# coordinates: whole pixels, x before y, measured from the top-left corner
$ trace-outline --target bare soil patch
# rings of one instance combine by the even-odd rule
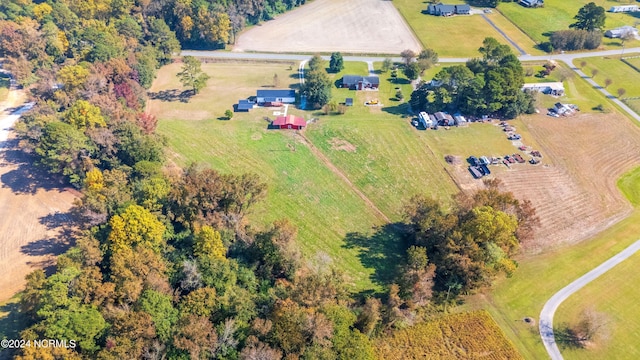
[[[273,20],[254,27],[240,34],[233,51],[296,52],[328,52],[339,51],[349,53],[375,53],[398,54],[404,49],[420,50],[420,44],[391,1],[379,0],[316,0],[281,16]]]
[[[331,149],[333,150],[351,152],[356,152],[357,149],[355,145],[352,144],[345,140],[337,138],[332,138],[329,142],[331,145]]]
[[[537,232],[535,241],[526,249],[535,253],[550,247],[577,242],[594,235],[625,217],[632,211],[632,207],[617,188],[616,181],[624,173],[640,165],[640,129],[618,114],[582,114],[571,118],[551,119],[543,115],[528,116],[523,122],[540,146],[540,150],[545,156],[542,166],[535,167],[525,164],[497,173],[496,177],[503,181],[507,190],[512,191],[518,198],[531,200],[536,208],[542,224]]]

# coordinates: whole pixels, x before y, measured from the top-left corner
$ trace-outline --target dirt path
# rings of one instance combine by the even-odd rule
[[[19,116],[5,113],[5,109],[11,109],[22,103],[24,96],[17,91],[11,91],[8,100],[0,106],[1,137],[0,142],[0,275],[0,304],[9,299],[22,289],[25,283],[24,276],[37,268],[48,268],[55,264],[55,256],[64,252],[70,245],[63,240],[64,225],[69,223],[71,218],[69,212],[76,197],[75,193],[56,185],[56,181],[46,174],[33,167],[33,159],[17,148],[17,141],[11,138],[10,130],[14,122]]]
[[[365,202],[367,206],[376,213],[377,217],[383,220],[387,223],[391,223],[391,221],[374,203],[351,182],[346,175],[333,164],[318,148],[314,146],[312,142],[301,133],[300,132],[300,136],[304,142],[315,156],[326,165],[328,169],[339,177],[348,185],[350,189],[354,192]]]

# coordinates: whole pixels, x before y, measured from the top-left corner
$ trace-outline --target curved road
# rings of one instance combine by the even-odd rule
[[[559,360],[563,359],[556,342],[555,343],[553,328],[553,321],[554,313],[562,302],[589,283],[634,254],[640,249],[640,240],[638,240],[611,258],[568,285],[559,291],[550,298],[544,306],[540,314],[539,327],[540,333],[545,347],[552,360]]]

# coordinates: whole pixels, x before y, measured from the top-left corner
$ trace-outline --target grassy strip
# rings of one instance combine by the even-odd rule
[[[8,75],[0,73],[0,102],[5,101],[7,98],[9,93],[10,83],[10,78]]]
[[[606,79],[610,79],[613,83],[606,87],[614,96],[619,88],[625,89],[626,93],[622,97],[635,97],[640,96],[640,74],[633,68],[622,61],[617,57],[595,57],[591,58],[587,58],[574,61],[574,65],[578,66],[584,60],[587,64],[582,70],[588,75],[593,75],[595,69],[598,73],[592,79],[604,88]]]

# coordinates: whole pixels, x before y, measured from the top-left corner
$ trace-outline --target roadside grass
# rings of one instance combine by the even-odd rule
[[[636,209],[630,216],[612,226],[593,238],[570,247],[563,247],[538,255],[519,259],[519,267],[512,277],[498,280],[490,294],[478,295],[470,298],[466,308],[484,308],[489,312],[517,347],[525,358],[536,359],[548,358],[539,335],[537,324],[533,326],[521,321],[526,317],[537,319],[544,304],[554,293],[619,252],[635,241],[640,233],[640,210]],[[637,317],[635,313],[638,294],[637,288],[629,291],[628,287],[634,287],[637,282],[632,281],[638,277],[637,271],[625,272],[621,270],[619,275],[620,281],[628,281],[628,285],[613,283],[602,281],[593,296],[589,294],[578,296],[582,299],[590,301],[596,299],[598,303],[605,303],[606,299],[602,297],[602,302],[597,298],[608,292],[617,292],[621,298],[610,306],[631,316],[615,324],[619,331],[627,331],[628,335],[615,339],[608,348],[621,346],[624,352],[637,345]],[[638,192],[630,189],[638,186],[636,181],[640,175],[640,169],[624,176],[618,184],[625,195]],[[601,357],[613,359],[630,358],[625,356],[611,356],[604,351],[598,351]],[[558,319],[556,325],[569,318],[557,311]],[[637,255],[627,263],[638,260]],[[638,198],[634,196],[634,202],[638,203]],[[628,304],[625,309],[622,304]],[[630,321],[628,325],[623,321]]]
[[[628,106],[637,113],[640,114],[640,99],[635,99],[629,100],[631,99],[625,99],[624,101],[627,106]]]
[[[507,44],[506,40],[492,27],[478,15],[445,17],[435,16],[421,13],[427,8],[427,3],[421,1],[405,0],[395,0],[394,4],[416,35],[424,47],[436,50],[441,57],[472,57],[479,56],[477,49],[482,46],[482,41],[487,37],[495,37],[500,43]],[[466,3],[460,0],[454,0],[447,3]]]
[[[1,73],[0,74],[0,102],[6,100],[9,92],[10,84],[10,78],[7,74]]]
[[[574,66],[579,66],[580,62],[584,61],[588,64],[582,69],[588,76],[592,76],[592,71],[597,70],[598,72],[595,77],[591,77],[600,85],[605,87],[605,79],[611,79],[613,83],[606,88],[613,96],[617,96],[617,89],[626,89],[626,93],[621,97],[623,98],[640,96],[640,73],[628,65],[621,61],[619,57],[593,57],[591,58],[579,59],[574,61]]]
[[[635,55],[631,55],[634,57],[624,57],[625,61],[626,61],[634,66],[639,69],[640,69],[640,57]]]
[[[555,31],[568,29],[570,24],[575,22],[574,17],[580,8],[592,0],[546,0],[544,7],[538,8],[528,8],[521,5],[517,2],[504,3],[500,3],[498,9],[504,16],[515,24],[534,40],[539,43],[548,41],[550,34]],[[612,13],[606,12],[605,30],[626,25],[633,25],[637,20],[632,14],[618,13]],[[621,44],[620,40],[614,39],[603,38],[603,47],[609,49],[621,48]],[[617,5],[622,5],[617,1],[608,0],[597,2],[597,5],[602,6],[607,10],[612,6]],[[626,43],[628,47],[635,46],[639,41],[630,41]]]

